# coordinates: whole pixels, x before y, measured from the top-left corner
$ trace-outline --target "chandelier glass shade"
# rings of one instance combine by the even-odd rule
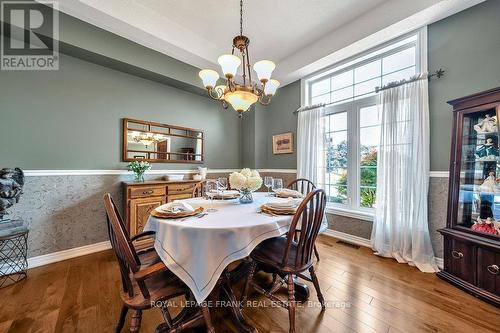
[[[247,37],[243,35],[243,10],[243,0],[240,0],[240,35],[234,37],[231,54],[222,55],[217,59],[225,79],[225,84],[221,85],[216,85],[220,75],[216,71],[208,69],[204,69],[199,72],[199,76],[202,80],[204,86],[207,90],[208,94],[212,99],[222,101],[222,106],[226,109],[230,105],[241,115],[257,102],[263,105],[268,105],[275,94],[280,83],[276,80],[270,78],[276,66],[271,60],[263,60],[256,62],[253,66],[253,70],[256,72],[259,83],[252,82],[252,68],[249,57],[248,46],[250,41]],[[242,83],[236,83],[235,78],[241,74]],[[240,57],[234,55],[236,49],[240,52]],[[241,72],[237,72],[241,65]]]
[[[143,144],[145,146],[149,146],[153,144],[157,143],[165,139],[162,135],[150,133],[148,132],[144,133],[134,132],[132,134],[132,138],[134,142]]]

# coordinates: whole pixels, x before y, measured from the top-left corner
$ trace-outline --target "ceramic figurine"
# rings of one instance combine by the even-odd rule
[[[494,172],[490,172],[489,175],[483,182],[479,187],[479,191],[482,192],[495,193],[499,192],[499,191],[496,184],[496,179],[495,174]]]
[[[497,132],[497,117],[495,116],[492,117],[488,114],[486,114],[484,119],[480,120],[478,124],[474,125],[474,130],[479,134]]]
[[[481,145],[476,147],[475,156],[477,159],[485,161],[492,160],[490,161],[495,161],[499,155],[499,150],[495,145],[492,139],[488,138],[485,143]]]
[[[474,224],[471,226],[471,230],[478,232],[486,233],[494,235],[499,235],[499,232],[496,227],[494,222],[495,222],[491,217],[485,218],[487,219],[482,219],[478,217]]]
[[[0,222],[7,213],[7,209],[9,208],[19,201],[24,183],[24,174],[22,170],[18,168],[13,169],[11,168],[0,169]]]

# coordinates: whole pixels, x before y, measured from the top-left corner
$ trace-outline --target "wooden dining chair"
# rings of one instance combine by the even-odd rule
[[[276,237],[264,241],[253,250],[250,256],[252,262],[243,293],[243,304],[245,303],[249,290],[253,289],[266,296],[279,305],[288,309],[289,313],[290,332],[295,333],[295,292],[294,275],[313,283],[323,312],[325,308],[324,300],[312,262],[312,255],[315,241],[321,226],[326,203],[326,196],[324,191],[319,188],[310,192],[299,206],[292,220],[288,234],[284,237]],[[257,266],[276,276],[270,289],[266,290],[252,281]],[[288,302],[284,302],[274,295],[279,289],[285,279],[288,287]],[[298,239],[295,236],[295,231],[299,222],[301,229]],[[309,271],[310,277],[303,274],[307,269]]]
[[[289,184],[288,184],[287,188],[290,189],[297,191],[303,194],[303,195],[307,195],[310,192],[316,189],[316,187],[314,183],[309,180],[304,178],[300,178],[293,181]],[[317,260],[320,261],[319,251],[317,249],[316,245],[314,245],[314,253]],[[299,228],[296,233],[300,232]]]
[[[199,197],[203,197],[204,195],[205,181],[199,181],[195,186],[192,191],[192,197],[194,198]]]
[[[204,320],[210,333],[216,332],[212,325],[208,308],[202,306],[201,310],[185,307],[176,317],[172,318],[167,307],[168,301],[179,296],[183,296],[187,299],[192,299],[190,289],[170,271],[166,267],[156,253],[146,252],[139,255],[132,244],[134,240],[152,236],[150,232],[143,233],[130,238],[128,233],[124,227],[123,221],[109,193],[104,195],[104,203],[107,215],[108,232],[111,244],[118,261],[121,275],[122,285],[121,296],[123,304],[115,332],[121,332],[129,309],[134,311],[130,327],[130,332],[139,332],[143,311],[150,309],[156,304],[161,304],[160,308],[165,322],[157,327],[157,331],[173,333],[194,326],[201,325]]]

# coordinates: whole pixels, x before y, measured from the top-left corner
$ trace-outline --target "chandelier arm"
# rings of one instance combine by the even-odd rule
[[[269,105],[272,99],[272,95],[266,95],[262,94],[258,99],[259,103],[265,106]]]
[[[243,73],[243,85],[246,86],[246,72],[245,67],[246,69],[245,58],[246,56],[244,52],[240,52],[242,53],[242,57],[243,67],[242,65]],[[251,82],[250,83],[251,85]]]
[[[246,55],[247,59],[247,64],[248,70],[249,82],[250,86],[252,84],[251,73],[251,66],[249,57],[248,44],[245,48]]]
[[[222,96],[223,95],[219,92],[221,91],[216,91],[216,89],[212,88],[208,88],[210,89],[207,89],[209,97],[215,100],[219,100]]]
[[[227,86],[229,87],[229,91],[234,92],[236,91],[236,87],[234,81],[230,79],[228,79]]]

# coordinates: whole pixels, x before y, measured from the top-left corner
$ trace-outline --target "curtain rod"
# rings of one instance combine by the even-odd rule
[[[367,94],[375,92],[376,93],[391,88],[403,85],[412,82],[423,79],[427,79],[429,80],[434,77],[439,78],[443,77],[445,72],[443,69],[439,69],[432,74],[415,76],[409,79],[405,79],[398,81],[391,82],[387,84],[382,87],[375,87],[374,91],[367,93]],[[338,101],[335,102],[315,104],[315,105],[301,107],[294,111],[293,114],[297,114],[300,112],[307,111],[321,107],[327,106],[333,104],[340,102]]]

